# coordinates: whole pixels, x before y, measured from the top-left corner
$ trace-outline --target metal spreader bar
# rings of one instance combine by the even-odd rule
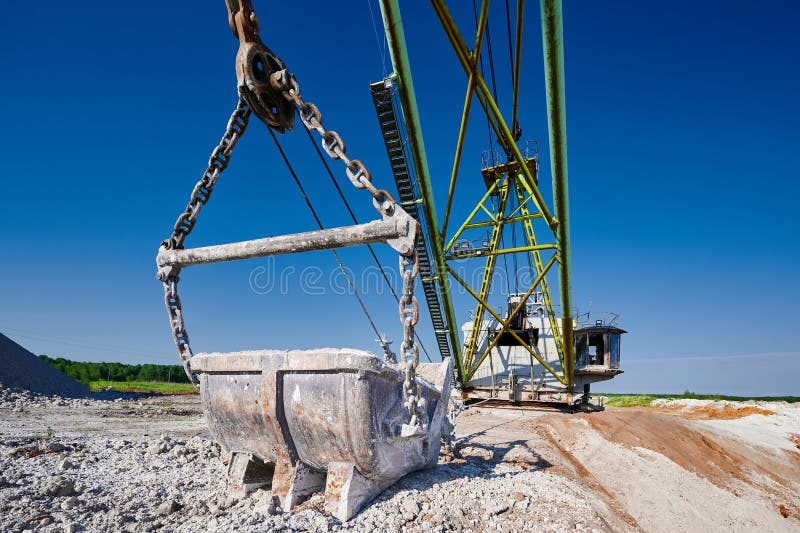
[[[181,268],[201,264],[206,264],[304,252],[383,242],[398,250],[408,250],[400,253],[409,253],[414,248],[414,236],[417,230],[417,222],[407,215],[398,211],[392,216],[362,224],[265,238],[197,248],[168,250],[162,247],[157,256],[158,269],[173,267]]]

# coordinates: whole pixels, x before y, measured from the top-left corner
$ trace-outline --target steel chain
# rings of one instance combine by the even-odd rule
[[[207,169],[192,191],[186,210],[179,216],[174,226],[172,235],[161,243],[161,247],[167,249],[182,249],[185,238],[193,230],[198,214],[209,199],[220,174],[227,168],[232,150],[246,129],[251,112],[241,95],[236,106],[228,122],[222,139],[212,152]],[[173,337],[181,362],[188,377],[194,385],[198,385],[197,377],[191,372],[189,363],[193,354],[190,346],[188,334],[185,329],[180,298],[178,294],[179,268],[159,269],[158,277],[163,283],[165,302],[170,322]]]
[[[181,304],[177,289],[179,278],[176,276],[170,278],[163,283],[165,298],[165,302],[169,317],[173,339],[177,348],[180,359],[184,369],[191,382],[196,386],[199,384],[197,377],[191,371],[189,363],[193,355],[190,345],[188,334],[185,330]]]
[[[400,269],[403,276],[403,292],[399,304],[401,322],[403,326],[403,340],[400,351],[405,367],[405,375],[403,388],[406,399],[405,406],[410,418],[410,425],[427,429],[427,418],[426,403],[420,392],[420,388],[416,378],[416,369],[419,363],[419,349],[415,340],[414,329],[419,319],[419,308],[417,299],[414,293],[416,279],[419,273],[419,266],[415,243],[412,251],[408,256],[400,254]],[[310,130],[316,131],[321,137],[323,149],[332,159],[342,161],[346,168],[347,177],[356,188],[365,189],[372,195],[374,208],[383,215],[391,217],[397,203],[388,191],[376,188],[372,182],[371,173],[360,160],[349,158],[346,154],[345,144],[340,135],[332,130],[326,130],[322,124],[322,114],[313,103],[304,101],[300,96],[299,86],[292,76],[285,74],[279,77],[283,87],[283,96],[295,104],[303,124]]]
[[[283,91],[284,97],[296,105],[301,119],[305,126],[310,130],[316,131],[321,137],[323,149],[333,160],[340,160],[345,164],[347,177],[355,187],[361,189],[367,189],[373,197],[373,204],[380,214],[390,216],[393,212],[393,208],[397,203],[390,193],[383,189],[377,189],[372,183],[371,173],[360,160],[350,159],[346,154],[345,144],[337,132],[330,130],[326,130],[322,125],[322,116],[318,108],[312,103],[304,101],[300,96],[298,84],[293,80],[285,83],[290,86]]]
[[[227,124],[225,133],[217,147],[213,150],[206,170],[192,191],[190,199],[186,209],[177,219],[171,237],[162,242],[162,246],[168,249],[181,249],[186,236],[192,231],[199,213],[212,194],[214,186],[219,176],[228,167],[231,152],[246,129],[251,112],[244,99],[240,96],[236,107]]]
[[[399,303],[399,312],[401,321],[403,325],[403,341],[400,348],[400,354],[405,366],[405,372],[404,391],[406,398],[405,406],[411,418],[410,424],[416,426],[427,427],[426,402],[420,392],[420,386],[416,379],[416,369],[419,363],[419,348],[415,341],[414,329],[419,319],[419,307],[417,299],[414,293],[416,279],[419,273],[419,264],[416,246],[410,256],[400,255],[399,261],[400,269],[403,279],[403,290]]]

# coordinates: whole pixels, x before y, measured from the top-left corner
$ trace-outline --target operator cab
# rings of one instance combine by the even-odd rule
[[[597,320],[593,326],[583,326],[574,330],[575,348],[575,365],[576,373],[592,374],[596,373],[605,374],[614,374],[621,373],[620,366],[620,338],[626,331],[612,325],[606,324],[601,320]]]

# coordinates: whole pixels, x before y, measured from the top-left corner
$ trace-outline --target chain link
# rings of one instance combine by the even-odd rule
[[[212,194],[214,186],[221,173],[227,168],[232,150],[246,129],[251,112],[244,99],[240,96],[238,103],[227,124],[225,133],[218,145],[212,152],[207,168],[193,190],[187,208],[177,219],[171,237],[162,242],[162,246],[168,249],[181,249],[186,236],[192,231],[201,210]]]
[[[173,339],[177,348],[180,359],[186,373],[192,383],[196,386],[199,384],[197,377],[191,372],[189,363],[193,355],[190,345],[188,334],[185,330],[181,304],[177,289],[179,277],[172,277],[163,283],[166,307],[169,317]]]
[[[400,348],[400,354],[405,366],[404,392],[406,399],[405,406],[409,414],[411,425],[427,429],[427,419],[426,402],[420,392],[419,384],[416,379],[416,369],[419,363],[419,348],[415,341],[414,329],[419,319],[419,308],[418,301],[414,293],[416,279],[419,273],[419,262],[415,246],[411,256],[400,255],[399,261],[400,269],[403,279],[403,290],[399,303],[399,313],[403,328],[403,341]]]
[[[227,168],[232,150],[246,129],[251,112],[241,95],[238,102],[228,122],[223,137],[212,153],[206,170],[192,191],[186,210],[179,216],[174,226],[172,235],[161,243],[161,247],[167,249],[182,249],[185,238],[193,229],[198,215],[210,197],[221,173]],[[158,277],[163,283],[165,302],[170,322],[172,334],[183,367],[190,381],[196,386],[199,384],[197,378],[191,371],[189,364],[193,354],[190,345],[188,334],[185,329],[180,298],[178,294],[179,268],[165,268],[158,271]]]
[[[359,160],[349,158],[346,154],[345,144],[339,134],[332,130],[326,130],[322,125],[322,116],[318,108],[312,103],[304,101],[300,96],[299,87],[293,78],[286,76],[282,80],[291,79],[285,82],[284,97],[296,105],[302,122],[310,130],[316,131],[321,137],[323,149],[332,159],[342,161],[346,168],[347,177],[355,187],[361,189],[367,189],[373,198],[373,203],[377,211],[383,215],[391,216],[397,203],[388,191],[376,188],[372,182],[371,174],[364,164]]]

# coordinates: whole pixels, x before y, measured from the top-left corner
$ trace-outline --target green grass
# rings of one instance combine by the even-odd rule
[[[119,392],[136,392],[160,394],[179,394],[196,393],[196,389],[192,384],[186,383],[146,382],[131,381],[127,382],[99,380],[101,381],[91,381],[89,385],[91,391],[95,392],[109,389]]]
[[[606,406],[626,407],[634,407],[649,406],[652,401],[656,399],[689,399],[712,400],[745,401],[749,400],[770,401],[784,401],[790,403],[800,402],[800,397],[794,396],[776,396],[754,397],[731,396],[711,394],[697,394],[688,391],[682,394],[628,394],[598,393],[598,395],[609,397],[605,404]]]
[[[606,394],[602,395],[610,397],[603,405],[619,407],[634,407],[649,406],[654,397],[649,395],[615,395]]]

